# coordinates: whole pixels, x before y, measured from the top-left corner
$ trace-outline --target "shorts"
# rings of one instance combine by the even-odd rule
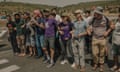
[[[47,48],[49,44],[49,48],[54,48],[55,46],[55,37],[45,37],[44,43],[44,47]]]
[[[113,44],[112,47],[113,51],[113,55],[120,55],[120,45]]]
[[[34,37],[30,36],[28,37],[26,37],[26,46],[30,46],[34,47],[35,45],[35,41]]]

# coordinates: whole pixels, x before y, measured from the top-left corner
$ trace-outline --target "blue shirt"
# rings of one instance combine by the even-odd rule
[[[81,33],[87,32],[86,31],[87,27],[88,27],[87,22],[83,21],[74,21],[74,35],[77,36]],[[79,38],[82,39],[84,37]]]
[[[36,27],[37,34],[41,34],[39,35],[43,34],[42,35],[44,34],[44,29],[41,28],[37,26]],[[45,24],[45,22],[44,18],[38,18],[37,21],[40,25],[41,23],[44,24]]]

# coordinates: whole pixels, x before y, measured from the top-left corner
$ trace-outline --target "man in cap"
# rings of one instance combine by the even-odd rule
[[[94,17],[91,21],[90,24],[90,28],[88,32],[88,33],[92,35],[92,47],[93,59],[94,65],[93,70],[96,70],[98,66],[99,63],[100,65],[100,72],[103,72],[104,71],[103,67],[104,68],[103,64],[104,65],[105,52],[106,46],[107,48],[106,44],[108,35],[111,31],[112,29],[110,25],[112,25],[110,23],[112,22],[109,22],[108,18],[103,15],[103,8],[101,7],[97,7],[94,11]]]
[[[75,12],[76,20],[75,19],[74,23],[73,36],[72,34],[73,38],[72,41],[72,45],[74,56],[74,60],[75,60],[72,66],[72,67],[76,69],[77,68],[80,66],[80,70],[81,72],[85,72],[85,61],[84,50],[85,46],[84,48],[85,40],[85,35],[87,35],[87,28],[88,28],[87,24],[84,19],[82,15],[82,11],[80,10],[76,10]]]

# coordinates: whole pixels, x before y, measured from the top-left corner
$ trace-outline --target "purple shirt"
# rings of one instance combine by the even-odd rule
[[[55,28],[57,24],[57,23],[55,19],[48,19],[45,24],[45,37],[54,37],[55,35]]]
[[[59,24],[59,26],[62,32],[63,30],[64,34],[62,35],[60,35],[62,40],[66,40],[64,39],[66,38],[70,39],[71,37],[70,30],[71,32],[73,24],[71,23],[66,24],[63,23]]]

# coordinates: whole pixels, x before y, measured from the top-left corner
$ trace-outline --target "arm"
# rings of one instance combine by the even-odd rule
[[[114,24],[111,20],[109,23],[110,23],[109,26],[110,24],[110,28],[104,33],[104,37],[107,37],[109,34],[114,28]]]

